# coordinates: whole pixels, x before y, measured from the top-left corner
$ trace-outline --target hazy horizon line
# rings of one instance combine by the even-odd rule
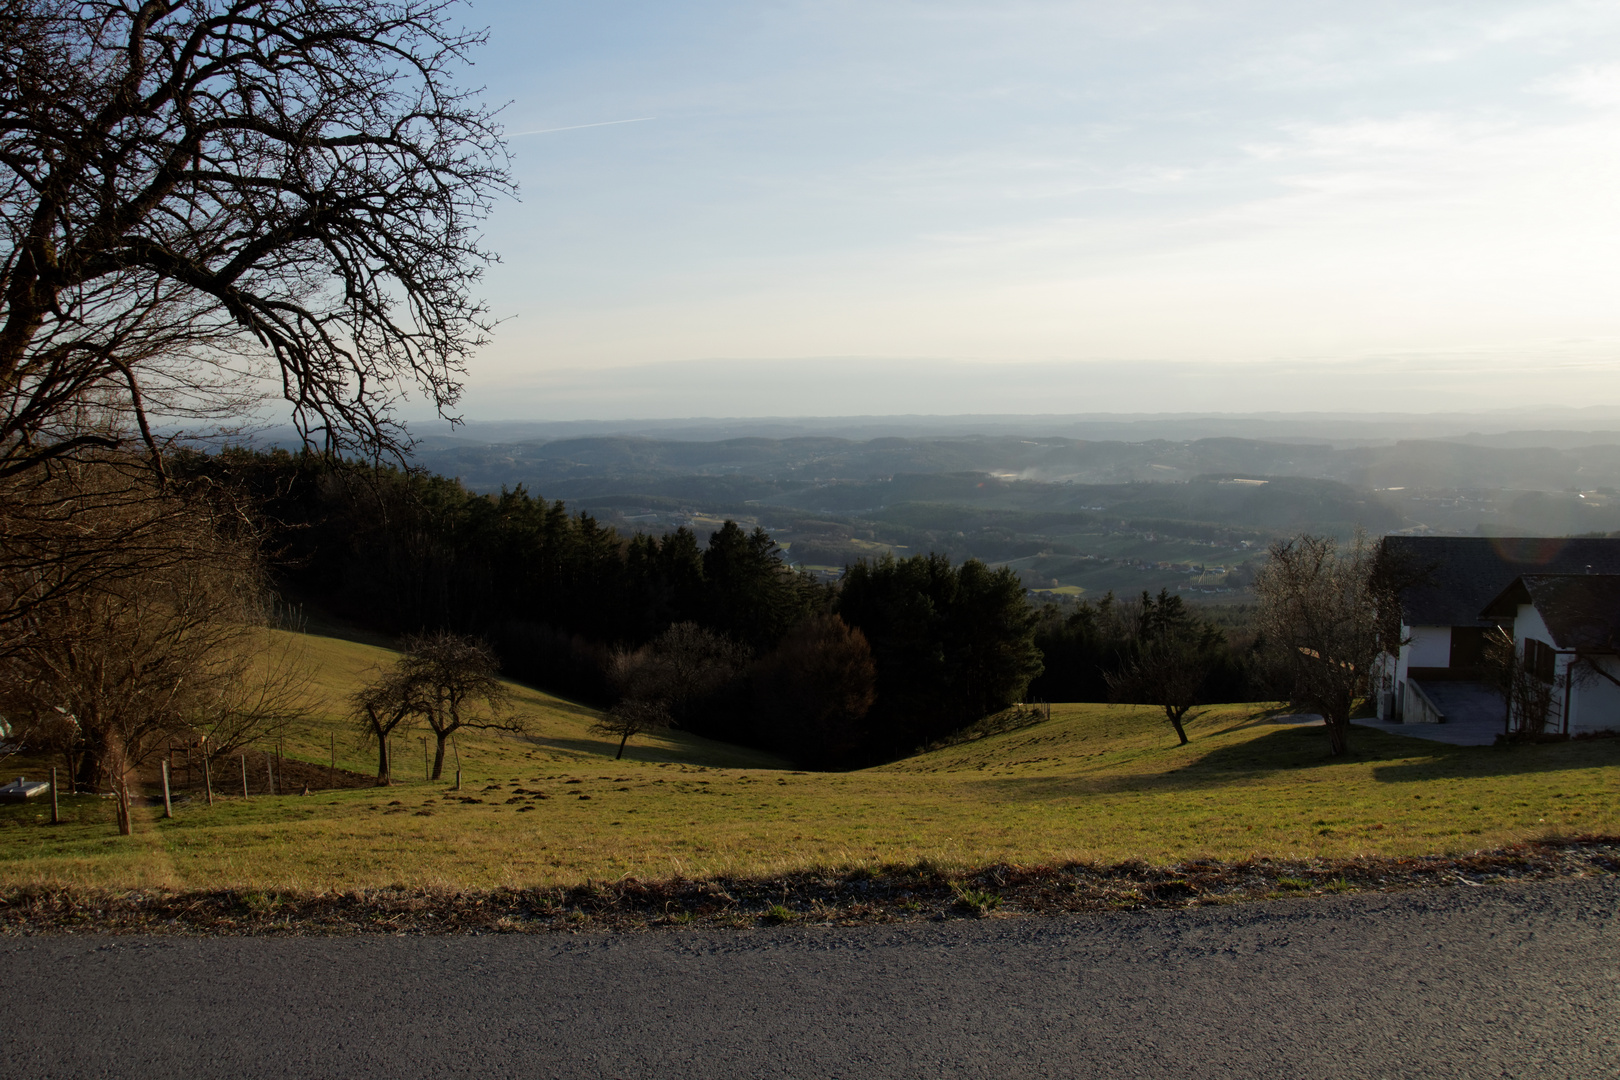
[[[1329,418],[1340,419],[1498,416],[1546,413],[1612,413],[1620,419],[1620,405],[1586,405],[1539,404],[1481,408],[1462,408],[1425,410],[1348,409],[1190,410],[1058,412],[890,412],[799,414],[776,413],[718,414],[646,417],[624,416],[603,416],[568,418],[539,416],[463,417],[458,423],[466,425],[490,423],[510,424],[693,423],[764,422],[802,423],[828,421],[960,420],[1051,421],[1097,421],[1131,419],[1222,419]],[[406,422],[449,422],[439,418],[417,417]]]

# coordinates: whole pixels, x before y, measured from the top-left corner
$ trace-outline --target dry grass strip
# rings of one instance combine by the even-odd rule
[[[40,887],[19,888],[0,894],[0,934],[335,935],[642,931],[661,928],[784,925],[848,926],[964,918],[1030,916],[1083,912],[1178,908],[1298,896],[1620,875],[1620,837],[1582,836],[1538,841],[1460,856],[1238,861],[1197,860],[1163,867],[1139,863],[1020,866],[1001,864],[955,875],[925,863],[850,872],[805,871],[781,877],[602,881],[572,887],[465,891],[395,888],[324,892],[251,890],[106,892]]]

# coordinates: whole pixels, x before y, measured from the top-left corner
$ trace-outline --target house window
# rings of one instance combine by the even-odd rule
[[[1538,640],[1526,638],[1524,646],[1523,664],[1524,670],[1532,674],[1542,682],[1550,684],[1555,681],[1555,652],[1549,644]]]

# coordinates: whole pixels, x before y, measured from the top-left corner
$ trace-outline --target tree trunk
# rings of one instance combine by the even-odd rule
[[[0,333],[0,385],[9,391],[18,385],[18,372],[28,345],[43,327],[48,301],[43,295],[47,289],[39,283],[38,271],[33,269],[34,258],[28,258],[29,269],[33,271],[23,280],[18,280],[7,292],[7,301],[11,311]]]
[[[130,801],[127,782],[127,775],[121,771],[117,778],[115,785],[115,796],[118,828],[120,836],[127,836],[132,835],[132,829]]]
[[[1348,717],[1324,716],[1325,723],[1330,743],[1330,754],[1335,757],[1344,756],[1349,752],[1348,739],[1348,732],[1349,724]]]
[[[103,758],[96,746],[88,742],[80,756],[74,780],[75,790],[93,793],[98,791]]]
[[[1184,729],[1183,720],[1186,710],[1174,710],[1166,709],[1168,718],[1179,739],[1179,745],[1187,745],[1189,741]]]
[[[621,760],[629,735],[629,731],[626,731],[623,736],[616,755],[615,760]]]
[[[449,732],[441,733],[436,732],[436,749],[432,767],[431,780],[438,781],[441,777],[446,754],[446,742],[449,736]]]
[[[377,786],[386,786],[391,784],[391,764],[389,750],[389,739],[386,733],[379,732],[379,757],[377,777]]]

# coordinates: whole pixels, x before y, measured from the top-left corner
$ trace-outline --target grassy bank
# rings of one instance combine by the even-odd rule
[[[1059,704],[1047,722],[868,770],[839,774],[805,774],[765,755],[675,733],[632,743],[624,761],[612,761],[613,743],[588,731],[593,711],[526,688],[516,689],[538,732],[533,738],[474,736],[461,741],[465,791],[420,779],[413,735],[399,742],[396,786],[189,803],[163,821],[160,808],[140,808],[135,837],[116,836],[109,801],[86,796],[63,800],[68,822],[52,827],[40,802],[0,808],[0,886],[331,889],[382,886],[476,888],[569,885],[592,879],[773,875],[813,867],[850,868],[922,862],[945,868],[1040,863],[1400,856],[1494,848],[1547,835],[1620,834],[1620,739],[1511,748],[1460,748],[1358,729],[1350,760],[1329,760],[1321,730],[1274,724],[1259,708],[1226,705],[1205,710],[1190,724],[1191,745],[1182,748],[1149,708]],[[389,653],[374,646],[311,636],[306,657],[318,674],[307,717],[287,739],[287,756],[324,764],[334,732],[342,769],[374,770],[374,750],[357,743],[341,724],[343,697]],[[38,764],[13,760],[7,773],[38,775]]]

